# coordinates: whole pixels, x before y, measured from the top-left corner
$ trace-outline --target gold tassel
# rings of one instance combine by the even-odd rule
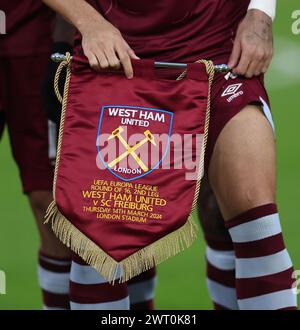
[[[124,282],[161,263],[170,257],[175,255],[192,245],[197,236],[198,229],[190,216],[187,222],[181,227],[175,231],[165,236],[146,247],[134,253],[119,263],[111,257],[79,230],[61,214],[53,200],[48,209],[45,218],[45,223],[51,221],[53,230],[56,236],[68,247],[82,258],[88,264],[94,268],[113,285],[116,278],[118,267],[122,269],[121,273],[120,282]]]

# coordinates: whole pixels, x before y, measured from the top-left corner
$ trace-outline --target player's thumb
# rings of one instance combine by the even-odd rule
[[[231,70],[232,69],[237,66],[238,63],[241,55],[241,45],[239,41],[237,40],[235,40],[231,55],[228,62],[228,66]]]

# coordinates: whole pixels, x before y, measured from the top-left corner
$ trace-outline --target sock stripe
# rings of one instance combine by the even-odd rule
[[[274,214],[272,215],[265,216],[255,220],[238,225],[229,229],[230,234],[234,243],[241,243],[255,241],[267,238],[281,233],[281,227],[278,214]]]
[[[296,306],[293,306],[289,307],[280,308],[277,310],[293,310],[294,311],[298,309],[294,307]]]
[[[84,304],[71,301],[71,309],[74,310],[129,310],[129,298],[128,296],[125,298],[123,298],[119,300],[112,301],[100,303],[86,303]]]
[[[72,262],[74,262],[80,265],[86,265],[84,266],[88,265],[81,257],[74,253],[72,255]]]
[[[156,274],[156,269],[154,268],[152,268],[132,278],[128,281],[127,280],[127,284],[131,284],[138,283],[142,281],[146,281],[150,279],[155,278]]]
[[[292,288],[293,283],[295,279],[292,278],[293,268],[290,268],[285,271],[270,275],[259,278],[259,282],[256,278],[242,279],[238,279],[236,283],[239,293],[239,299],[244,299],[253,297],[274,292],[288,289]]]
[[[70,310],[69,295],[69,279],[71,263],[71,259],[59,258],[55,258],[51,257],[39,252],[39,260],[38,273],[39,283],[42,290],[43,302],[44,306],[43,307],[44,310]]]
[[[236,286],[239,308],[243,310],[275,310],[289,308],[296,308],[296,296],[293,292],[292,286],[293,282],[292,274],[293,272],[293,267],[291,259],[286,249],[282,235],[279,217],[275,204],[267,204],[250,210],[231,220],[226,224],[234,244],[236,259]]]
[[[208,246],[213,249],[215,250],[224,251],[228,251],[233,250],[233,243],[229,236],[229,240],[224,240],[220,241],[213,238],[211,238],[207,235],[205,235],[205,241],[206,241]]]
[[[222,270],[232,270],[235,268],[234,255],[234,251],[221,251],[215,250],[207,246],[206,251],[206,257],[210,264]]]
[[[207,259],[207,278],[228,287],[235,288],[235,270],[221,270],[212,265]]]
[[[286,249],[285,249],[277,253],[267,256],[252,258],[236,258],[236,278],[249,278],[260,277],[277,273],[284,271],[292,267],[292,262]]]
[[[66,309],[66,305],[67,307],[69,304],[69,296],[64,294],[54,294],[50,292],[46,291],[43,291],[43,296],[44,308],[46,307],[47,309],[52,308]]]
[[[277,207],[276,204],[270,203],[271,204],[262,205],[249,210],[235,217],[228,221],[225,221],[225,226],[228,228],[234,227],[243,224],[247,223],[259,218],[278,213]]]
[[[63,273],[60,273],[49,271],[40,266],[38,268],[38,275],[40,287],[44,290],[45,290],[51,293],[58,294],[68,294],[69,292],[69,275],[71,275],[67,272]]]
[[[72,263],[70,279],[70,305],[72,310],[129,310],[130,305],[128,293],[127,284],[115,282],[114,285],[111,284],[92,267],[85,263],[81,258],[74,254],[72,258]]]
[[[211,296],[213,302],[226,308],[232,310],[237,310],[238,308],[236,293],[235,289],[223,285],[219,283],[209,279],[207,279],[207,286]]]
[[[71,260],[66,258],[52,258],[40,253],[39,256],[39,261],[43,260],[45,262],[53,265],[70,266],[71,264]]]
[[[148,301],[154,299],[154,291],[156,286],[157,280],[156,276],[153,278],[146,281],[143,281],[139,283],[136,283],[128,285],[128,291],[130,298],[130,303],[133,304],[140,303],[146,301]]]
[[[127,281],[129,297],[130,299],[130,310],[154,310],[154,300],[153,302],[157,282],[156,273],[156,269],[152,268]]]
[[[237,258],[251,258],[269,255],[277,253],[285,249],[285,246],[282,235],[281,233],[276,235],[260,240],[250,242],[238,243],[234,243]]]
[[[51,307],[44,305],[43,308],[43,310],[68,310],[65,308],[55,307]]]
[[[213,304],[214,308],[214,310],[229,310],[229,309],[225,307],[214,302]]]
[[[109,302],[115,301],[127,297],[128,295],[127,287],[125,283],[116,283],[113,285],[109,284],[108,282],[100,284],[84,285],[76,283],[70,281],[70,300],[73,302],[83,304],[91,304]]]
[[[207,285],[210,296],[214,304],[215,309],[223,309],[237,310],[238,308],[236,292],[235,285],[235,256],[233,250],[217,250],[213,249],[208,245],[206,249],[207,273]]]
[[[268,310],[276,310],[285,308],[295,306],[297,305],[297,301],[296,296],[291,289],[283,290],[271,293],[250,298],[246,299],[238,299],[238,302],[241,309],[246,310],[265,310],[267,305]]]
[[[131,306],[130,309],[135,311],[140,310],[144,311],[146,310],[150,311],[148,310],[154,310],[154,302],[151,298],[151,300],[138,303],[137,303],[132,304],[131,302]]]
[[[73,261],[70,276],[70,280],[75,283],[87,285],[94,284],[98,284],[107,283],[107,279],[106,279],[102,276],[92,267],[85,264],[85,265],[78,264],[78,263]],[[116,280],[120,277],[121,272],[119,268],[118,270]]]
[[[42,268],[51,272],[60,273],[66,273],[70,272],[71,264],[72,263],[66,264],[59,264],[51,263],[40,258],[39,263],[39,264]]]

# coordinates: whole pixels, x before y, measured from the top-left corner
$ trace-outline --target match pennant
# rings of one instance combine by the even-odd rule
[[[122,72],[108,71],[97,73],[92,70],[84,58],[74,58],[71,65],[70,57],[60,65],[67,67],[67,76],[58,146],[58,150],[53,191],[54,200],[49,207],[46,216],[46,222],[50,222],[57,237],[112,283],[121,268],[121,281],[125,281],[160,263],[191,245],[196,238],[197,229],[191,215],[196,205],[203,173],[204,155],[208,132],[210,101],[210,90],[214,69],[211,62],[205,61],[198,63],[188,64],[185,74],[179,79],[174,78],[174,74],[159,76],[154,67],[154,61],[144,60],[133,60],[134,78],[129,80]],[[194,176],[189,175],[193,167],[194,163]]]

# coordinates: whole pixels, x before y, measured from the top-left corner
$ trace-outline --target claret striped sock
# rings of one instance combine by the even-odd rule
[[[128,290],[130,299],[130,310],[154,310],[154,294],[157,280],[156,275],[156,270],[157,269],[153,268],[133,278],[127,282],[128,286]]]
[[[293,270],[292,262],[284,244],[278,212],[275,204],[267,204],[252,209],[226,222],[225,225],[229,230],[234,246],[235,254],[236,258],[235,262],[236,272],[236,286],[239,309],[244,310],[265,310],[296,309],[297,303],[295,294],[292,288],[293,280],[292,276]]]
[[[42,289],[44,309],[47,310],[63,310],[70,309],[69,298],[69,284],[71,261],[70,259],[54,258],[46,255],[40,252],[39,255],[38,278],[41,289]]]
[[[129,310],[129,299],[127,285],[126,283],[118,283],[118,275],[113,286],[92,267],[88,265],[78,256],[73,256],[72,261],[70,280],[70,302],[72,310]]]
[[[207,273],[207,285],[210,296],[216,310],[237,310],[238,308],[235,285],[235,257],[232,242],[220,242],[206,239],[207,243],[206,253]]]

